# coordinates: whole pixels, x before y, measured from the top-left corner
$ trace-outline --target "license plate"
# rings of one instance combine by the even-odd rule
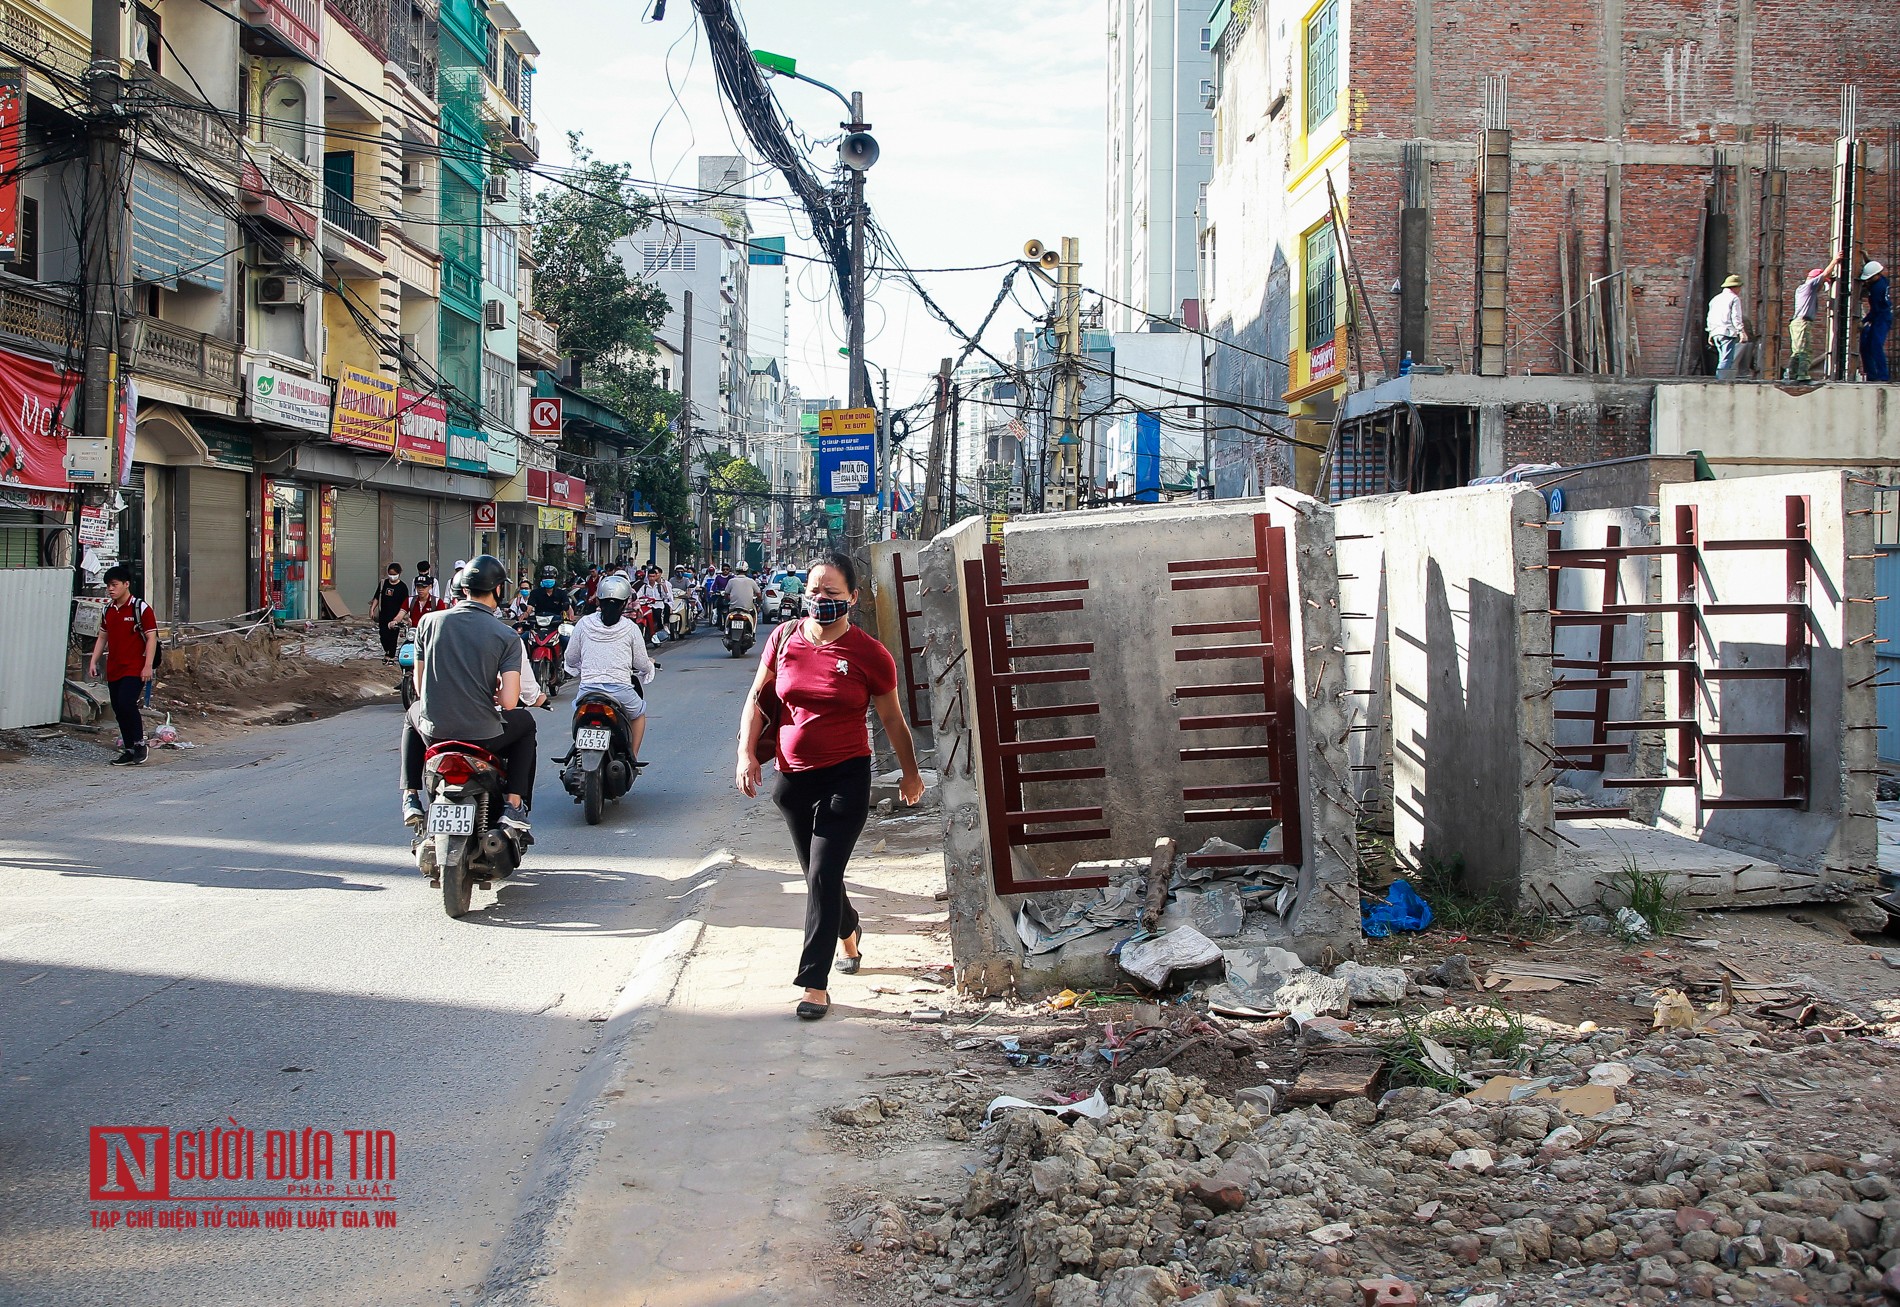
[[[473,833],[475,804],[463,804],[433,803],[429,809],[427,827],[430,834],[468,835]]]
[[[603,729],[581,729],[576,732],[576,747],[581,750],[608,750],[611,746],[611,733]]]

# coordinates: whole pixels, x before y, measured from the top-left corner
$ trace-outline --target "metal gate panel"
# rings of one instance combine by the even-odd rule
[[[1662,777],[1605,777],[1603,788],[1676,788],[1693,790],[1698,826],[1709,811],[1727,809],[1806,809],[1810,791],[1811,646],[1814,623],[1808,603],[1813,566],[1808,497],[1785,496],[1784,532],[1781,536],[1747,539],[1705,539],[1694,504],[1675,507],[1669,543],[1549,549],[1553,596],[1556,571],[1567,568],[1605,569],[1611,577],[1619,560],[1640,555],[1666,559],[1674,597],[1660,602],[1617,602],[1613,584],[1606,583],[1604,604],[1596,611],[1551,609],[1551,624],[1609,628],[1632,616],[1657,617],[1672,637],[1672,658],[1631,660],[1555,659],[1556,669],[1583,670],[1585,676],[1556,676],[1552,692],[1590,691],[1627,684],[1630,676],[1658,672],[1673,682],[1673,707],[1669,718],[1601,722],[1595,742],[1557,749],[1559,770],[1600,770],[1604,756],[1629,752],[1629,744],[1609,742],[1607,736],[1663,729],[1673,736]],[[1704,661],[1720,655],[1710,620],[1736,616],[1785,616],[1781,666],[1722,666]],[[1781,575],[1780,600],[1723,603],[1706,593],[1703,555],[1729,550],[1763,554],[1762,566]],[[1778,680],[1783,686],[1781,731],[1727,731],[1721,724],[1720,689],[1727,681]],[[1774,746],[1782,750],[1782,774],[1779,794],[1734,795],[1726,792],[1720,754],[1725,747]],[[1605,810],[1560,810],[1561,819],[1602,816]]]
[[[467,501],[439,501],[439,518],[438,535],[441,557],[437,562],[446,572],[458,560],[465,561],[473,556],[473,508]]]
[[[1094,734],[1022,739],[1018,728],[1022,722],[1099,715],[1100,703],[1090,702],[1023,707],[1016,702],[1017,687],[1058,683],[1086,683],[1091,676],[1088,666],[1017,670],[1014,661],[1084,656],[1094,651],[1093,641],[1014,646],[1009,640],[1012,615],[1082,610],[1087,579],[1005,582],[1000,545],[984,545],[981,558],[964,561],[963,592],[970,633],[969,655],[975,691],[974,727],[982,758],[987,836],[996,891],[1000,895],[1107,887],[1107,876],[1017,878],[1011,850],[1025,846],[1106,839],[1112,834],[1106,824],[1060,830],[1077,822],[1102,822],[1102,806],[1038,809],[1026,807],[1026,785],[1103,779],[1107,774],[1103,765],[1024,767],[1024,759],[1038,755],[1089,753],[1100,747]],[[1034,598],[1051,594],[1079,596],[1071,598]]]
[[[380,556],[380,516],[378,492],[341,487],[337,493],[333,548],[336,587],[344,602],[360,613],[367,613],[371,597],[378,588],[389,560]],[[413,564],[411,560],[402,564],[406,575]]]
[[[187,583],[186,620],[199,622],[230,618],[253,608],[247,583],[250,554],[248,476],[243,473],[195,467],[187,470],[188,537],[179,551],[178,566]]]
[[[45,725],[60,720],[72,602],[72,574],[69,568],[0,568],[0,729]]]
[[[1183,804],[1245,800],[1244,806],[1185,807],[1182,814],[1187,822],[1211,823],[1265,820],[1278,822],[1282,835],[1281,861],[1302,863],[1304,828],[1301,820],[1293,666],[1299,652],[1291,633],[1290,586],[1285,527],[1275,526],[1267,514],[1253,516],[1253,550],[1248,554],[1214,559],[1171,561],[1166,565],[1174,592],[1237,588],[1252,590],[1256,605],[1254,616],[1233,620],[1174,624],[1170,633],[1177,639],[1234,634],[1252,638],[1175,648],[1176,663],[1213,661],[1239,664],[1232,681],[1177,686],[1174,692],[1182,698],[1258,701],[1258,709],[1184,716],[1178,725],[1183,732],[1261,731],[1264,742],[1184,745],[1178,749],[1179,760],[1190,763],[1253,758],[1263,762],[1264,778],[1229,784],[1191,785],[1181,789]],[[1247,866],[1262,862],[1256,850],[1238,853],[1188,855],[1190,866]]]
[[[905,696],[906,717],[911,726],[921,728],[931,724],[923,698],[924,687],[919,675],[923,650],[915,635],[914,620],[923,617],[922,609],[910,609],[910,592],[905,587],[920,580],[919,575],[906,572],[902,552],[893,551],[891,560],[894,573],[894,606],[898,621],[897,644],[901,656],[898,660]]]
[[[401,562],[407,575],[412,575],[417,561],[428,559],[438,574],[443,574],[453,559],[436,559],[433,549],[432,505],[429,500],[403,495],[398,495],[385,491],[384,500],[390,511],[392,547],[397,561]]]

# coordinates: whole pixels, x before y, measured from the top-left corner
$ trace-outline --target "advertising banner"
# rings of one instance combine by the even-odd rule
[[[456,470],[474,472],[486,472],[488,468],[488,433],[484,430],[451,425],[448,429],[447,467]]]
[[[446,465],[448,452],[446,403],[439,397],[399,387],[397,391],[397,430],[395,450],[399,459],[427,466],[442,467]]]
[[[819,494],[826,496],[859,496],[876,494],[876,440],[874,431],[831,435],[820,434],[818,444],[818,464]]]
[[[570,475],[536,469],[529,469],[527,493],[529,502],[573,509],[584,509],[586,505],[586,485],[582,479]]]
[[[575,528],[575,514],[572,510],[546,507],[538,507],[537,512],[537,524],[539,529],[552,531],[573,532]]]
[[[336,443],[385,454],[396,450],[396,418],[398,389],[393,378],[344,366],[339,374],[331,439]]]
[[[0,349],[0,485],[65,491],[69,483],[65,464],[67,440],[59,423],[60,407],[80,380],[77,373],[64,377],[52,364]]]
[[[331,428],[331,391],[329,385],[253,363],[247,378],[247,413],[258,421],[328,435]]]

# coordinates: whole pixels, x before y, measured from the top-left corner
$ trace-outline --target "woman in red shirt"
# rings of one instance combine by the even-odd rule
[[[897,696],[895,662],[882,644],[848,620],[857,598],[856,568],[848,557],[835,553],[811,570],[804,599],[806,617],[782,624],[768,642],[741,717],[736,784],[749,797],[758,793],[763,773],[753,753],[764,720],[756,705],[762,688],[772,683],[783,705],[776,762],[780,775],[771,797],[787,822],[808,888],[804,943],[795,984],[805,989],[796,1011],[800,1019],[817,1020],[829,1011],[828,980],[836,941],[842,941],[846,957],[840,971],[857,972],[862,928],[843,887],[845,869],[870,807],[871,751],[865,710],[874,705],[903,769],[900,792],[905,804],[916,804],[924,793],[910,732]]]

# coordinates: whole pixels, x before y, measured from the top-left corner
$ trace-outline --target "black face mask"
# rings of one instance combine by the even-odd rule
[[[598,611],[603,625],[610,627],[618,623],[622,618],[626,602],[618,600],[604,600],[599,603]]]

